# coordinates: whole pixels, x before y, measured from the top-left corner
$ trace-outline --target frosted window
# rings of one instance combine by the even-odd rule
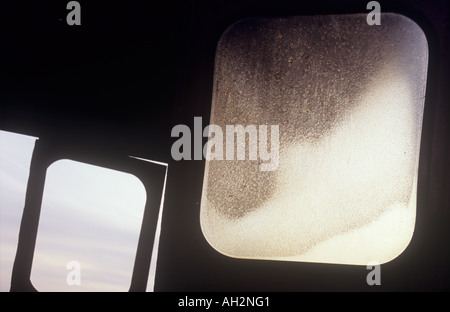
[[[279,125],[279,165],[276,171],[259,171],[259,161],[230,161],[212,160],[206,162],[200,217],[202,230],[207,240],[216,250],[230,257],[365,265],[371,261],[386,262],[401,254],[412,238],[415,222],[418,163],[428,59],[428,46],[423,32],[412,20],[398,14],[382,14],[380,26],[368,26],[365,14],[279,18],[255,18],[243,20],[231,26],[223,35],[217,48],[210,124],[218,125],[224,129],[228,125]]]
[[[141,180],[130,174],[70,160],[60,160],[49,166],[47,172],[32,268],[31,281],[38,291],[128,291],[130,284],[147,195]]]

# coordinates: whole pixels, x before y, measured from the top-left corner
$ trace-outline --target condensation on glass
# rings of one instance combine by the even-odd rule
[[[35,250],[32,267],[31,281],[38,291],[128,291],[130,284],[147,195],[144,185],[136,176],[127,173],[65,159],[57,161],[50,165],[47,171]]]
[[[210,124],[220,125],[224,130],[227,125],[279,125],[279,167],[273,171],[259,171],[259,161],[245,160],[238,161],[214,160],[206,162],[200,214],[202,232],[208,242],[218,251],[230,257],[365,265],[372,261],[383,263],[393,259],[403,252],[412,238],[415,222],[419,154],[428,60],[428,47],[425,35],[418,25],[402,15],[386,13],[381,15],[381,25],[368,26],[365,14],[246,19],[233,24],[222,36],[217,47]]]

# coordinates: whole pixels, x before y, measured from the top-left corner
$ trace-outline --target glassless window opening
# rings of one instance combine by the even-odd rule
[[[130,174],[70,160],[64,159],[55,162],[48,167],[46,178],[31,276],[31,281],[38,291],[128,291],[130,284],[147,195],[144,185],[138,178]]]
[[[31,159],[35,142],[38,138],[6,131],[0,131],[0,291],[5,292],[10,290],[12,269],[17,246],[21,218],[25,201],[26,189]]]
[[[224,128],[228,125],[280,125],[279,169],[269,172],[259,171],[259,162],[250,160],[232,161],[211,160],[206,162],[200,217],[203,234],[212,247],[229,257],[364,265],[373,261],[384,263],[394,259],[404,251],[413,236],[416,213],[417,176],[428,59],[428,47],[424,33],[413,21],[401,15],[386,13],[381,15],[381,25],[368,26],[365,14],[246,19],[232,25],[222,36],[217,47],[210,123]]]

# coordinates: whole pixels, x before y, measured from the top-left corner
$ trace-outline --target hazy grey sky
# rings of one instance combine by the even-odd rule
[[[69,160],[60,160],[49,166],[47,173],[31,277],[32,284],[40,290],[78,290],[93,291],[97,290],[110,291],[126,291],[129,287],[146,199],[146,190],[137,178],[129,174]],[[67,270],[66,264],[71,261],[77,261],[81,267],[81,286],[71,286],[66,283]]]

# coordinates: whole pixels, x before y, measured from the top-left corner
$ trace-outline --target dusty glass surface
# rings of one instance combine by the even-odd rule
[[[381,15],[381,25],[368,26],[365,14],[246,19],[233,24],[222,36],[217,47],[210,123],[224,128],[229,125],[279,125],[279,166],[275,171],[259,171],[259,162],[247,159],[239,161],[213,160],[206,162],[200,217],[203,234],[212,247],[225,255],[242,258],[357,264],[366,264],[371,261],[387,262],[399,255],[409,243],[413,235],[416,212],[417,175],[429,48],[424,33],[416,23],[401,15],[387,13]]]
[[[130,284],[147,195],[145,188],[139,179],[131,174],[65,159],[51,164],[47,172],[32,268],[31,281],[38,291],[128,291]]]

